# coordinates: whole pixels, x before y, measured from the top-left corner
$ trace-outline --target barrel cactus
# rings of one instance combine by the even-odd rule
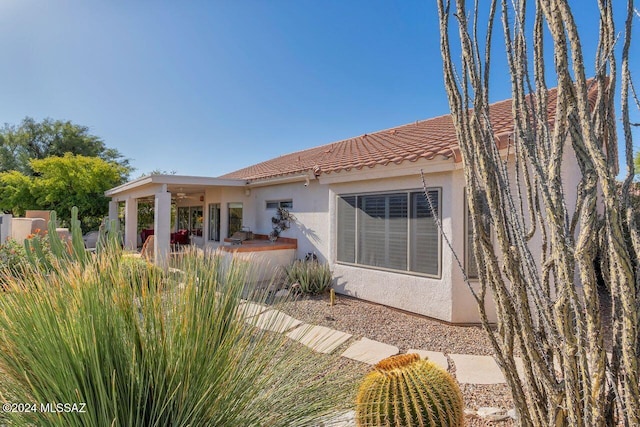
[[[418,354],[404,354],[385,359],[376,364],[371,372],[367,375],[359,388],[356,403],[356,422],[358,426],[447,426],[452,427],[463,426],[463,400],[458,384],[448,373],[430,361],[422,359]]]

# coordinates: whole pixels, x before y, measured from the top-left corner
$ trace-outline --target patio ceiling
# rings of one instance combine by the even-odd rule
[[[150,175],[134,180],[106,191],[105,196],[110,197],[115,201],[120,201],[132,198],[142,199],[152,197],[158,192],[163,191],[167,191],[175,195],[178,193],[185,193],[186,195],[204,193],[207,188],[218,186],[235,187],[243,187],[247,185],[246,181],[241,179],[225,179],[206,177],[171,175]]]

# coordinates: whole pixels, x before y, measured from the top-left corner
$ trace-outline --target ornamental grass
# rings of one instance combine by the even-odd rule
[[[266,293],[247,288],[252,271],[250,263],[223,263],[217,256],[191,253],[181,258],[177,269],[168,272],[158,268],[131,268],[119,250],[109,250],[81,264],[70,260],[57,260],[53,269],[28,268],[18,277],[5,276],[6,290],[0,294],[0,401],[37,404],[38,412],[0,412],[0,424],[51,426],[274,426],[317,425],[318,419],[347,409],[353,398],[354,378],[341,371],[339,357],[316,354],[282,334],[269,332],[255,327],[246,319],[254,313],[241,309],[245,297],[259,303],[266,301]],[[85,404],[83,413],[41,412],[41,403]]]

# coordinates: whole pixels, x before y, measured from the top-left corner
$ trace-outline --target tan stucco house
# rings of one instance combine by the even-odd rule
[[[148,198],[155,200],[155,254],[160,261],[168,255],[172,233],[182,228],[190,229],[191,243],[204,248],[217,248],[225,244],[224,239],[244,227],[255,233],[269,234],[277,207],[286,207],[297,219],[283,235],[297,241],[291,257],[302,258],[308,253],[315,253],[320,260],[329,262],[334,273],[336,292],[454,323],[473,323],[479,321],[478,310],[451,251],[438,231],[432,216],[440,217],[444,232],[473,278],[476,267],[470,252],[470,236],[465,198],[463,167],[450,115],[444,115],[288,154],[216,178],[167,175],[147,176],[105,192],[112,199],[109,215],[114,220],[118,215],[118,203],[125,203],[125,244],[133,249],[139,244],[136,213],[138,200]],[[509,165],[513,166],[509,148],[513,128],[510,99],[491,105],[491,114],[496,142]],[[579,173],[573,153],[567,150],[563,165],[565,191],[569,198],[575,197]],[[424,196],[420,172],[424,172],[430,203]],[[171,219],[171,203],[176,205],[176,218]],[[496,316],[492,307],[488,307],[489,317]]]

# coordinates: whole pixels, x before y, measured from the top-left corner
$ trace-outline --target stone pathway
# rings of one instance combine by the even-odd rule
[[[283,333],[295,328],[302,324],[302,321],[293,318],[277,310],[269,310],[248,319],[247,322],[248,322],[261,329],[281,333]]]
[[[299,342],[317,352],[329,354],[336,350],[352,338],[351,334],[332,329],[327,327],[307,324],[280,311],[272,309],[266,306],[246,301],[238,307],[238,313],[245,318],[245,321],[263,329],[281,333],[286,333],[288,337]],[[447,354],[421,349],[410,349],[408,353],[417,353],[423,358],[427,358],[445,370],[454,371],[457,381],[463,384],[505,384],[505,379],[493,357],[461,354]],[[349,345],[340,356],[368,364],[373,365],[385,358],[399,354],[399,349],[394,346],[376,341],[363,337]]]
[[[372,365],[376,364],[385,358],[396,355],[400,352],[397,347],[372,340],[366,338],[362,338],[344,351],[341,356]]]
[[[329,328],[321,326],[317,326],[306,324],[304,324],[287,334],[288,337],[297,341],[309,347],[313,350],[320,353],[330,354],[336,349],[351,338],[352,335]]]
[[[419,354],[421,358],[430,360],[440,367],[445,370],[449,370],[449,364],[448,359],[443,353],[424,350],[413,349],[409,349],[406,353],[414,353]]]
[[[267,306],[247,301],[243,301],[238,308],[238,314],[248,323],[262,329],[286,334],[290,339],[297,341],[319,353],[330,354],[351,340],[353,335],[326,327],[307,324],[280,311],[272,309]],[[410,349],[407,353],[416,353],[455,375],[458,382],[464,384],[505,384],[505,379],[493,357],[462,354],[447,354],[421,349]],[[373,365],[388,357],[399,354],[397,347],[363,337],[349,345],[340,356],[368,364]],[[484,407],[477,410],[464,410],[467,416],[479,417],[487,421],[500,421],[511,418],[516,419],[515,410]],[[318,421],[318,426],[327,427],[355,427],[355,411],[347,411]],[[517,360],[520,376],[523,372],[522,360]]]

